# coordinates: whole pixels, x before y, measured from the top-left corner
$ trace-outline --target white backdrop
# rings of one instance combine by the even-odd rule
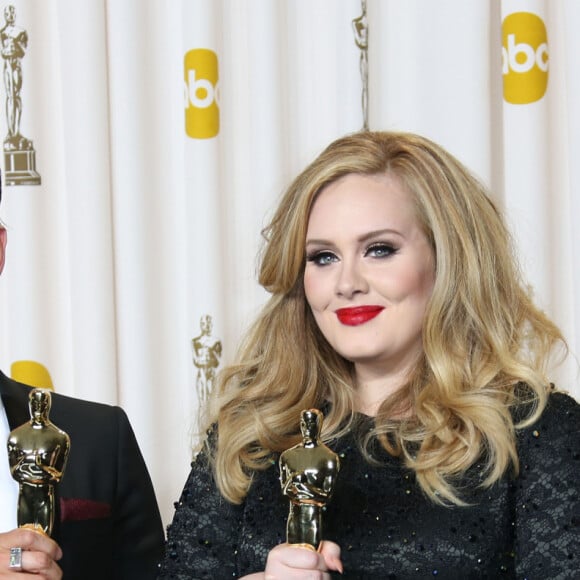
[[[0,280],[0,365],[8,374],[14,361],[31,361],[47,369],[58,392],[123,406],[129,415],[154,480],[164,521],[168,522],[188,471],[199,398],[216,368],[230,360],[242,331],[265,298],[254,276],[261,229],[288,181],[332,139],[363,127],[417,131],[440,142],[481,176],[505,208],[517,239],[524,269],[541,305],[559,323],[569,341],[573,357],[553,375],[560,386],[580,397],[577,355],[580,350],[580,231],[572,225],[580,210],[580,80],[580,3],[573,0],[184,0],[13,0],[0,7],[15,6],[15,26],[28,35],[19,63],[22,73],[20,133],[32,142],[38,185],[13,169],[14,152],[3,153],[3,191],[0,214],[8,229],[7,267]],[[0,82],[0,132],[8,133],[7,85]],[[5,47],[11,31],[1,30],[0,39]]]

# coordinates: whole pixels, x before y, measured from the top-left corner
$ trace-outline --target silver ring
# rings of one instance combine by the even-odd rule
[[[16,570],[22,570],[22,547],[15,547],[10,549],[9,563],[8,568]]]

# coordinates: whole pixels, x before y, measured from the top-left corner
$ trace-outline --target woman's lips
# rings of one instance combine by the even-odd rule
[[[382,306],[376,306],[364,306],[349,308],[344,308],[336,310],[336,314],[340,322],[345,325],[354,326],[365,323],[374,318],[385,308]]]

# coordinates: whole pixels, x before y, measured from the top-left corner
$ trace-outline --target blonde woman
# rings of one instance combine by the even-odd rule
[[[160,578],[329,578],[337,570],[346,578],[573,578],[580,567],[580,404],[552,388],[545,373],[550,355],[567,352],[560,330],[535,306],[519,273],[505,222],[483,186],[461,163],[434,142],[410,133],[362,132],[336,140],[289,186],[266,232],[259,281],[272,295],[241,346],[237,362],[221,373],[218,394],[208,413],[208,437],[196,458],[168,533],[167,553]],[[325,414],[321,439],[339,455],[341,466],[332,498],[323,515],[324,540],[318,552],[285,544],[288,501],[281,495],[277,462],[281,452],[300,442],[300,411],[319,407]]]

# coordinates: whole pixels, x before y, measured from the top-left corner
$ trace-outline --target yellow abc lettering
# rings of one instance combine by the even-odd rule
[[[547,90],[548,78],[549,57],[547,35],[545,25],[541,18],[535,14],[527,12],[519,12],[507,15],[502,24],[502,67],[504,91],[504,98],[507,102],[515,104],[529,104],[542,98]]]
[[[192,138],[203,139],[215,137],[219,133],[218,70],[218,61],[216,53],[208,49],[199,48],[188,51],[184,58],[184,71],[185,121],[186,134]]]

